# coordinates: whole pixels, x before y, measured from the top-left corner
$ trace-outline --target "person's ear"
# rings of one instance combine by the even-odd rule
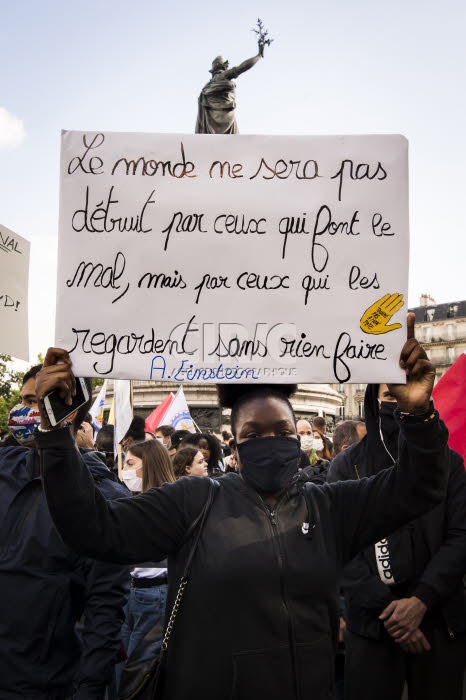
[[[185,471],[187,475],[190,475],[192,468],[192,466],[190,465],[185,467]]]
[[[78,412],[77,410],[76,410],[67,417],[67,422],[73,422]]]

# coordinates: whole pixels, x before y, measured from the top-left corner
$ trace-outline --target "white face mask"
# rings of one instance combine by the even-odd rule
[[[313,449],[317,452],[319,452],[323,450],[324,448],[323,440],[319,438],[317,439],[314,438],[313,441]]]
[[[161,444],[165,446],[164,439],[159,437],[154,438]]]
[[[142,491],[142,477],[137,477],[135,469],[122,470],[122,478],[124,482],[130,491],[134,493],[138,493]]]
[[[313,444],[314,440],[312,436],[313,435],[301,435],[300,438],[301,445],[301,449],[306,452],[308,452],[313,448]]]

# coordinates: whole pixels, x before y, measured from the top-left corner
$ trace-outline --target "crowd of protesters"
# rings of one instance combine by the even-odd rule
[[[219,386],[219,405],[232,408],[231,433],[191,432],[164,425],[149,433],[142,418],[136,415],[123,440],[123,464],[115,459],[113,426],[107,424],[95,433],[87,404],[71,417],[71,426],[51,430],[37,397],[72,377],[66,352],[54,351],[24,375],[20,404],[10,411],[10,433],[0,444],[0,513],[2,528],[0,643],[0,699],[5,700],[115,700],[126,697],[127,677],[159,655],[165,624],[173,604],[190,537],[203,507],[211,478],[219,485],[194,561],[192,579],[164,667],[164,681],[156,696],[165,699],[271,698],[371,700],[461,700],[466,659],[466,600],[462,581],[466,566],[466,477],[461,457],[446,446],[447,432],[430,400],[432,369],[414,338],[402,357],[408,376],[407,385],[367,385],[364,421],[339,421],[330,438],[324,417],[296,420],[290,401],[294,386]]]

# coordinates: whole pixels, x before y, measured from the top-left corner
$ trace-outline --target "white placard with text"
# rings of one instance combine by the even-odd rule
[[[75,373],[88,376],[202,382],[378,382],[405,381],[397,360],[406,335],[409,248],[408,211],[408,144],[403,136],[242,136],[78,132],[68,131],[62,135],[56,345],[71,351]]]
[[[28,310],[28,290],[30,242],[4,226],[0,225],[0,353],[4,353],[19,359],[29,361]]]

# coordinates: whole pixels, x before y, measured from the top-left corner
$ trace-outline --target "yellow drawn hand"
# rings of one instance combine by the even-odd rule
[[[401,323],[395,323],[387,325],[391,318],[404,304],[403,295],[395,293],[393,294],[387,294],[368,308],[363,315],[360,321],[360,327],[363,332],[370,334],[384,334],[402,327]]]

